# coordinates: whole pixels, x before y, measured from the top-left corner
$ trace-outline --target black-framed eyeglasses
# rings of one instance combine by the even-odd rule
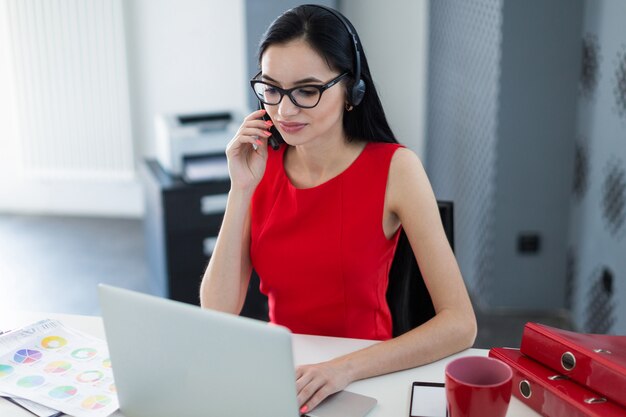
[[[344,77],[348,75],[348,72],[343,73],[325,84],[321,85],[303,85],[288,89],[283,89],[274,85],[258,79],[261,73],[259,72],[250,82],[252,88],[257,98],[263,103],[267,105],[276,105],[280,103],[284,95],[287,95],[293,104],[301,108],[309,109],[315,107],[321,99],[322,93],[336,84],[341,81]]]

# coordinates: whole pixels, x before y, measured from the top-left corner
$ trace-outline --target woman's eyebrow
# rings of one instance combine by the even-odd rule
[[[295,85],[309,83],[322,83],[322,81],[314,77],[308,77],[303,79],[295,81],[294,84]],[[262,73],[262,78],[277,84],[282,85],[280,82],[267,75],[263,74]]]

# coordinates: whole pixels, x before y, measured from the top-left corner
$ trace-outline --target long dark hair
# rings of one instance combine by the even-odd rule
[[[269,27],[263,36],[259,45],[258,60],[260,65],[263,54],[269,46],[276,44],[284,44],[297,39],[303,39],[308,42],[310,46],[324,58],[331,68],[341,73],[348,72],[352,78],[347,86],[348,90],[354,84],[354,73],[355,53],[351,36],[339,19],[326,9],[312,5],[303,5],[289,10],[278,17]],[[361,68],[360,78],[366,83],[366,90],[362,102],[350,111],[345,111],[343,117],[343,124],[344,130],[349,140],[360,140],[368,142],[387,142],[398,143],[389,125],[372,79],[367,60],[361,46],[360,58]],[[352,29],[356,35],[356,30]]]

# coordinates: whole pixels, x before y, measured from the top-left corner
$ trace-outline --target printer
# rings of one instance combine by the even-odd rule
[[[235,112],[224,111],[220,112],[193,114],[162,114],[157,116],[155,121],[156,129],[156,152],[157,160],[163,169],[170,174],[188,179],[185,173],[192,172],[206,172],[206,170],[197,171],[199,163],[205,166],[220,166],[217,175],[214,167],[212,176],[227,176],[225,151],[229,142],[236,132],[239,126],[236,119]],[[190,182],[204,178],[190,178]]]

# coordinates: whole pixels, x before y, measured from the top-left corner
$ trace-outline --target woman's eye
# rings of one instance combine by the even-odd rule
[[[304,97],[310,97],[315,95],[318,94],[318,90],[311,88],[301,88],[297,90],[296,89],[296,94],[297,94]]]

